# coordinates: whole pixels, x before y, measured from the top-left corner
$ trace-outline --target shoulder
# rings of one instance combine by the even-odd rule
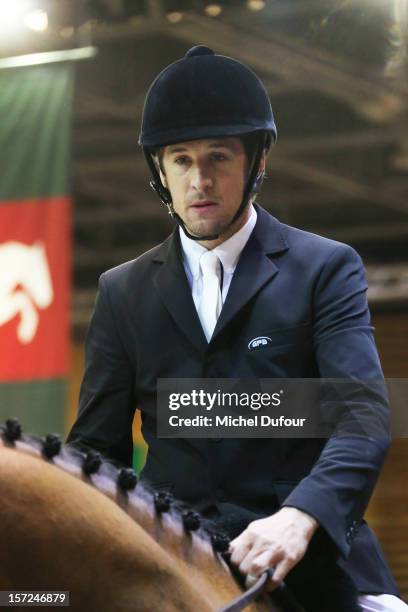
[[[257,204],[258,221],[255,231],[258,238],[264,246],[268,247],[273,251],[281,251],[286,252],[292,256],[303,255],[303,258],[309,256],[325,258],[335,255],[347,255],[351,257],[358,256],[355,250],[349,245],[281,222],[271,214]]]
[[[308,282],[316,283],[319,277],[335,277],[339,271],[346,276],[358,272],[359,277],[364,277],[364,268],[361,258],[355,250],[349,245],[281,222],[258,205],[257,210],[259,223],[255,229],[257,239],[267,253],[276,256],[275,263],[282,269],[294,276],[303,278]]]
[[[281,224],[282,229],[287,239],[288,245],[295,255],[313,259],[327,264],[334,261],[353,261],[357,263],[361,263],[361,258],[354,248],[345,243],[294,227],[285,224]]]
[[[101,287],[107,287],[117,289],[123,288],[125,291],[131,285],[135,286],[135,284],[150,278],[152,267],[156,261],[160,261],[164,252],[169,248],[172,236],[170,236],[162,243],[145,252],[135,259],[125,262],[106,271],[101,276],[99,282]]]

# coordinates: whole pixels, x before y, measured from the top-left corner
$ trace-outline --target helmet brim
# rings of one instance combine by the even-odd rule
[[[260,129],[259,125],[243,124],[227,125],[224,123],[221,125],[208,125],[189,127],[183,126],[165,131],[160,130],[160,132],[149,134],[144,133],[142,138],[139,139],[139,144],[145,147],[152,148],[161,147],[182,142],[187,142],[195,140],[208,139],[219,137],[234,137],[259,131],[267,131],[271,134],[272,140],[275,144],[277,136],[275,123],[273,123]]]

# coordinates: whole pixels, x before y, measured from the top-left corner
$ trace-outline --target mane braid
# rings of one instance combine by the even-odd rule
[[[211,546],[210,550],[223,558],[228,549],[230,539],[216,527],[214,523],[192,510],[189,505],[162,491],[157,491],[146,482],[139,481],[135,472],[129,468],[119,468],[115,463],[93,450],[86,451],[78,446],[62,444],[60,437],[55,434],[48,434],[45,439],[38,436],[23,434],[17,419],[9,419],[5,425],[0,426],[0,436],[4,445],[21,452],[39,457],[58,468],[83,480],[114,501],[137,523],[134,513],[139,513],[148,517],[160,520],[162,529],[170,529],[184,538],[190,538],[193,530],[195,537],[190,541],[193,547],[200,543]],[[226,564],[222,563],[223,568],[227,568]],[[162,520],[165,514],[166,520]]]

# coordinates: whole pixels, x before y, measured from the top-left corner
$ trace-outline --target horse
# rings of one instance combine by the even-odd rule
[[[71,612],[211,612],[228,608],[228,604],[242,595],[242,589],[223,557],[229,541],[212,529],[211,523],[164,492],[157,492],[139,480],[132,469],[118,467],[91,450],[87,452],[62,444],[58,436],[50,434],[44,439],[23,434],[17,421],[10,418],[0,430],[0,522],[1,528],[0,551],[0,591],[69,591]],[[248,612],[283,612],[283,607],[273,603],[268,595],[261,593],[259,598],[247,607]],[[230,610],[242,610],[238,604]]]
[[[50,306],[54,298],[54,293],[44,243],[37,242],[30,246],[16,241],[9,241],[0,245],[0,266],[2,273],[0,280],[0,326],[13,319],[16,315],[20,315],[20,321],[17,328],[17,338],[23,344],[28,344],[33,340],[37,331],[39,320],[38,309],[44,309]]]

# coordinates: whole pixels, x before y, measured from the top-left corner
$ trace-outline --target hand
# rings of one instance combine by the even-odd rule
[[[254,521],[236,538],[230,544],[231,562],[238,566],[241,573],[246,574],[251,577],[258,577],[269,568],[274,568],[274,573],[267,585],[267,590],[271,591],[281,583],[287,574],[301,559],[304,555],[311,539],[318,526],[318,522],[308,514],[296,508],[288,507],[283,507],[275,514],[266,518]]]

